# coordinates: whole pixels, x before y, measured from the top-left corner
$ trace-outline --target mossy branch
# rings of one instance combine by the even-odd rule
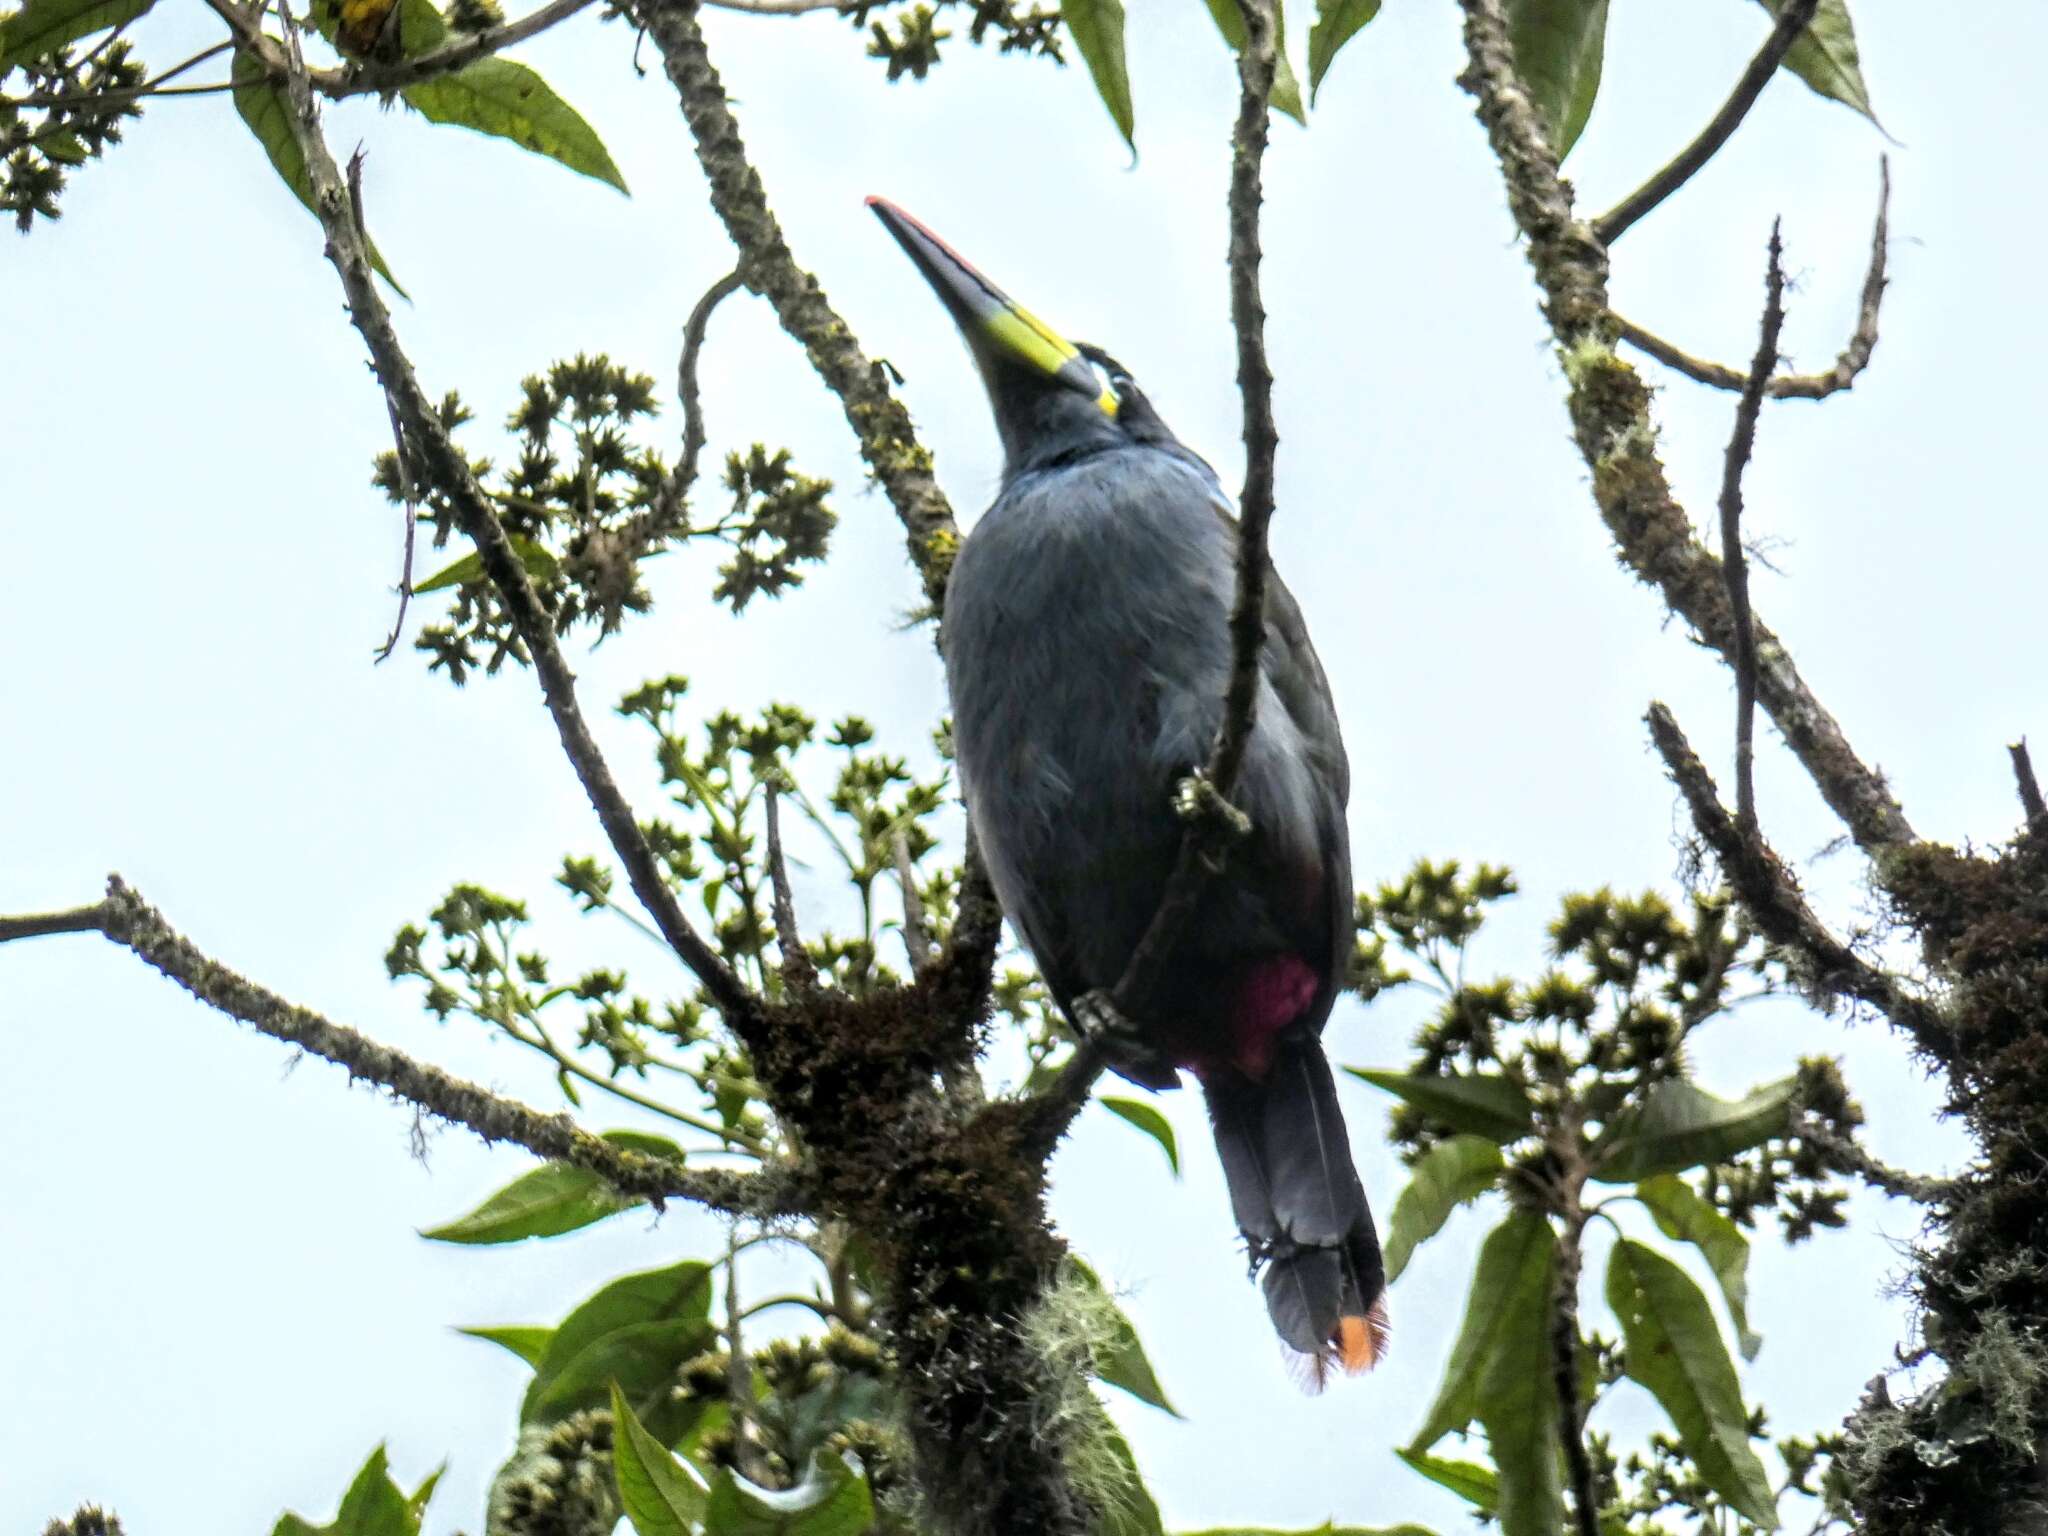
[[[866,464],[896,510],[933,612],[942,610],[945,585],[960,535],[950,505],[933,475],[931,455],[918,438],[907,408],[892,394],[882,367],[866,355],[844,320],[830,304],[816,278],[797,264],[766,198],[762,182],[751,162],[719,74],[709,59],[694,0],[633,0],[628,12],[656,43],[694,140],[715,209],[739,253],[738,275],[748,289],[768,300],[786,332],[802,345],[816,373],[839,400]]]
[[[1856,953],[1827,929],[1806,901],[1791,871],[1761,837],[1748,835],[1724,807],[1718,788],[1667,705],[1654,702],[1644,717],[1654,745],[1687,806],[1694,827],[1714,855],[1724,877],[1766,938],[1799,961],[1799,978],[1817,1002],[1826,1007],[1845,995],[1874,1009],[1919,1039],[1945,1035],[1945,1027],[1934,1004]]]
[[[287,28],[289,125],[306,164],[314,210],[326,234],[326,254],[340,278],[350,317],[368,347],[376,376],[413,452],[416,472],[446,495],[460,525],[475,547],[531,660],[563,748],[627,873],[632,890],[674,951],[693,972],[735,1033],[746,1040],[760,1017],[758,1002],[684,915],[581,713],[573,676],[557,642],[551,617],[543,607],[496,511],[418,380],[373,277],[355,206],[320,130],[312,84],[297,51],[297,33]]]
[[[621,1148],[580,1128],[567,1114],[549,1115],[458,1078],[273,993],[204,953],[117,876],[112,876],[103,902],[52,917],[0,919],[0,941],[43,934],[96,932],[127,949],[203,1003],[270,1036],[343,1067],[353,1080],[373,1083],[438,1119],[468,1128],[486,1142],[514,1142],[541,1157],[594,1172],[622,1194],[660,1206],[669,1198],[683,1198],[726,1212],[762,1219],[804,1214],[810,1207],[809,1194],[796,1174],[780,1167],[754,1172],[686,1168],[674,1160]]]
[[[1515,71],[1502,0],[1463,0],[1468,65],[1459,82],[1474,98],[1502,172],[1511,212],[1523,235],[1570,388],[1568,404],[1577,444],[1592,474],[1595,500],[1623,560],[1709,646],[1734,665],[1740,631],[1719,562],[1696,536],[1658,458],[1648,387],[1613,350],[1621,326],[1608,307],[1608,256],[1590,226],[1576,216],[1540,113]],[[1899,847],[1913,841],[1913,829],[1882,775],[1861,760],[1836,721],[1812,692],[1777,636],[1759,619],[1754,624],[1759,700],[1828,803],[1867,853]]]

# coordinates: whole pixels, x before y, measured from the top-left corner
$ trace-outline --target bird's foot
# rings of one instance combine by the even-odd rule
[[[1147,1038],[1141,1027],[1121,1012],[1107,991],[1093,990],[1074,1000],[1069,1010],[1071,1020],[1084,1041],[1098,1052],[1111,1070],[1128,1081],[1149,1089],[1160,1090],[1178,1087],[1178,1069],[1176,1063]]]

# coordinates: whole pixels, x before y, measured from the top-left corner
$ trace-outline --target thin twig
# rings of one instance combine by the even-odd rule
[[[760,1313],[776,1307],[793,1306],[807,1309],[824,1321],[845,1323],[847,1319],[833,1303],[822,1298],[796,1293],[786,1293],[767,1297],[747,1305],[739,1314],[742,1320],[749,1319]]]
[[[219,43],[134,86],[114,88],[94,92],[89,101],[94,106],[103,103],[122,103],[156,93],[169,81],[232,49],[233,43]],[[88,104],[68,102],[63,95],[49,92],[34,92],[19,98],[0,98],[8,107],[37,109],[60,105],[71,106]]]
[[[710,189],[711,202],[739,253],[738,268],[745,286],[769,301],[785,331],[802,345],[814,369],[840,402],[866,462],[897,513],[932,610],[941,610],[946,579],[960,535],[948,501],[933,475],[931,455],[921,442],[906,407],[891,393],[883,370],[863,352],[849,327],[829,303],[816,279],[797,265],[766,199],[760,179],[750,162],[721,79],[709,58],[693,0],[631,0],[630,15],[655,41],[676,91]]]
[[[1819,0],[1791,0],[1783,7],[1769,36],[1746,68],[1729,98],[1695,139],[1635,191],[1592,223],[1593,236],[1609,249],[1623,233],[1676,192],[1713,158],[1737,129],[1819,8]]]
[[[368,346],[376,376],[420,459],[416,466],[426,482],[440,489],[477,552],[531,660],[560,739],[635,893],[674,951],[697,977],[729,1025],[746,1040],[759,1020],[758,1001],[687,920],[580,711],[572,675],[557,643],[551,615],[544,609],[491,501],[478,486],[465,456],[456,448],[399,343],[388,309],[374,283],[364,242],[350,217],[347,194],[320,129],[312,88],[293,48],[287,48],[289,112],[285,120],[305,160],[314,209],[327,235],[326,253],[340,277],[351,319]],[[218,8],[232,9],[228,0],[208,0]]]
[[[34,937],[95,932],[104,932],[107,905],[103,902],[59,912],[8,917],[0,916],[0,943]]]
[[[523,18],[458,39],[417,57],[388,63],[350,63],[338,69],[307,71],[312,89],[334,100],[365,93],[387,94],[424,81],[457,72],[480,59],[497,54],[559,24],[586,8],[593,0],[551,0]]]
[[[771,889],[773,918],[781,957],[781,969],[785,983],[793,994],[802,996],[817,990],[817,972],[799,929],[783,847],[779,811],[780,786],[771,779],[765,789],[766,852]]]
[[[574,1165],[598,1174],[622,1193],[660,1205],[667,1198],[686,1198],[720,1210],[762,1217],[804,1214],[810,1198],[788,1171],[780,1167],[761,1173],[685,1168],[672,1160],[619,1147],[581,1129],[568,1114],[549,1115],[451,1075],[278,996],[201,952],[116,875],[109,879],[106,899],[93,906],[46,916],[0,919],[0,940],[63,932],[97,932],[129,950],[202,1003],[261,1032],[345,1068],[352,1079],[374,1083],[429,1115],[468,1128],[487,1142],[512,1142],[547,1160]]]
[[[1738,828],[1747,837],[1758,837],[1753,774],[1756,679],[1755,639],[1748,587],[1748,567],[1741,534],[1743,507],[1742,479],[1751,457],[1766,383],[1776,367],[1785,312],[1783,302],[1785,284],[1779,222],[1774,220],[1768,246],[1766,300],[1758,347],[1740,400],[1726,453],[1719,505],[1723,570],[1733,617],[1737,698],[1735,761]]]
[[[693,308],[684,326],[684,338],[678,366],[678,393],[684,417],[683,443],[680,457],[663,494],[679,510],[697,479],[699,462],[706,439],[702,414],[698,370],[709,321],[719,303],[743,286],[740,273],[736,270],[715,281]]]
[[[907,955],[913,972],[921,972],[932,958],[932,949],[905,831],[899,826],[892,834],[892,853],[900,890],[903,913],[902,934]]]
[[[405,436],[392,399],[387,392],[385,403],[394,445],[394,460],[404,513],[405,532],[400,583],[397,589],[400,599],[392,630],[372,662],[378,665],[389,658],[402,634],[411,596],[416,541],[418,499]],[[368,245],[362,181],[366,152],[360,144],[347,161],[346,176],[351,218],[358,239]]]
[[[1889,177],[1888,157],[1881,157],[1879,206],[1873,228],[1870,258],[1861,292],[1857,325],[1832,368],[1815,374],[1782,374],[1771,379],[1765,390],[1767,398],[1821,400],[1852,387],[1871,360],[1877,340],[1882,301],[1887,286]],[[1733,392],[1744,389],[1747,375],[1725,365],[1690,355],[1618,314],[1612,317],[1620,339],[1694,381]]]
[[[1811,910],[1790,870],[1762,838],[1744,836],[1721,802],[1716,785],[1671,713],[1663,703],[1652,703],[1645,717],[1654,744],[1686,803],[1695,828],[1715,856],[1724,877],[1764,937],[1798,960],[1808,991],[1824,1006],[1845,995],[1868,1005],[1922,1041],[1947,1040],[1948,1030],[1933,1004],[1909,990],[1902,981],[1871,964],[1834,936]]]
[[[1606,255],[1586,224],[1576,218],[1540,113],[1516,74],[1502,0],[1462,0],[1469,64],[1459,83],[1473,95],[1502,170],[1511,211],[1528,242],[1528,255],[1544,297],[1544,310],[1572,386],[1568,402],[1577,445],[1591,473],[1595,501],[1623,560],[1706,643],[1729,660],[1735,653],[1735,625],[1718,559],[1698,540],[1658,458],[1650,392],[1634,369],[1612,349],[1618,329],[1608,306]],[[1753,618],[1760,702],[1822,795],[1866,852],[1900,847],[1913,839],[1912,825],[1881,774],[1861,759],[1768,625]]]

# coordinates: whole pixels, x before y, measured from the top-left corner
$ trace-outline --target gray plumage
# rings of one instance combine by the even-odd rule
[[[949,580],[942,636],[962,791],[998,895],[1060,1004],[1117,984],[1159,904],[1183,834],[1171,805],[1177,784],[1207,758],[1220,724],[1232,650],[1226,625],[1236,583],[1237,527],[1213,470],[1176,440],[1124,369],[1095,349],[1020,356],[985,319],[1008,301],[906,215],[877,208],[954,312],[983,370],[1007,456],[1002,491],[962,544]],[[1276,1331],[1313,1365],[1369,1366],[1385,1338],[1379,1249],[1320,1039],[1353,945],[1353,894],[1345,816],[1349,771],[1327,682],[1293,597],[1275,574],[1269,582],[1256,719],[1234,796],[1254,830],[1204,892],[1152,992],[1131,1007],[1149,1050],[1202,1081],[1237,1223],[1260,1267]]]

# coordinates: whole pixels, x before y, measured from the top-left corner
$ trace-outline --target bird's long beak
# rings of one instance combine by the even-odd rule
[[[950,312],[985,372],[999,362],[1027,365],[1054,382],[1094,398],[1105,413],[1114,417],[1118,403],[1116,392],[1101,381],[1074,344],[1012,300],[920,222],[886,199],[870,196],[866,202],[913,261]]]

